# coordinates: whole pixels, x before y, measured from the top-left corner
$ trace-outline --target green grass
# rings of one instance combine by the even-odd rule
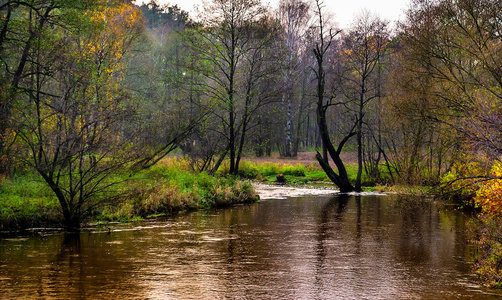
[[[315,182],[330,182],[330,180],[322,169],[315,163],[309,164],[310,165],[297,164],[293,165],[285,163],[255,162],[245,160],[240,163],[238,175],[243,178],[272,183],[276,181],[276,176],[282,173],[285,177],[287,182],[291,184],[305,184]],[[357,166],[354,164],[350,164],[345,166],[351,182],[355,182],[357,174]],[[220,174],[228,174],[229,169],[228,164],[224,164],[219,171]]]
[[[240,180],[236,178],[221,176],[211,176],[205,173],[192,173],[184,160],[170,158],[162,161],[153,167],[133,175],[129,173],[115,174],[106,181],[122,183],[113,186],[111,193],[122,196],[120,201],[97,207],[90,219],[85,220],[89,223],[141,220],[145,218],[191,210],[253,202],[258,200],[250,182]],[[0,231],[18,230],[33,227],[53,227],[62,225],[62,217],[57,199],[44,181],[37,174],[25,174],[0,181]]]
[[[0,183],[0,231],[31,227],[53,226],[61,222],[62,217],[59,211],[59,203],[47,185],[38,176],[32,174],[17,176],[11,179],[3,179]]]

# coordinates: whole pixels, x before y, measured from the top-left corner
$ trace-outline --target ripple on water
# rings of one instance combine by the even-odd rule
[[[465,216],[429,205],[420,209],[410,209],[396,204],[396,196],[356,195],[338,195],[335,190],[323,190],[325,194],[280,201],[264,201],[259,204],[212,211],[200,211],[167,219],[150,220],[143,224],[113,224],[111,233],[85,233],[74,239],[60,234],[44,238],[34,237],[0,241],[0,293],[3,298],[22,299],[27,297],[50,298],[57,296],[63,298],[112,299],[372,299],[452,299],[456,298],[489,299],[501,295],[472,283],[466,261]]]

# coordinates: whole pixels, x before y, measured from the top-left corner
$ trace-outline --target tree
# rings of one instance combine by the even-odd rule
[[[282,76],[284,84],[282,90],[282,109],[285,114],[285,127],[284,156],[288,157],[295,156],[298,148],[298,139],[294,140],[294,136],[298,136],[298,132],[294,133],[294,125],[300,123],[301,114],[304,104],[300,101],[304,99],[300,90],[301,85],[300,83],[302,72],[306,68],[304,56],[306,56],[305,40],[309,27],[310,17],[310,7],[308,3],[300,0],[282,0],[279,4],[279,8],[277,12],[277,18],[282,27],[282,39],[283,43],[282,47],[284,52],[283,59]],[[293,105],[298,106],[298,111],[294,111]]]
[[[278,28],[273,20],[265,18],[254,24],[251,37],[249,51],[244,58],[243,67],[244,81],[242,85],[242,94],[244,98],[243,109],[239,130],[240,136],[236,158],[236,170],[238,171],[239,162],[242,156],[247,134],[252,127],[260,125],[259,123],[253,122],[256,114],[262,107],[268,106],[276,101],[278,94],[274,89],[277,85],[279,68],[276,62],[278,58],[273,52],[275,40],[277,39]]]
[[[8,167],[11,162],[8,156],[8,148],[15,138],[15,131],[11,124],[12,118],[12,110],[15,104],[20,88],[21,81],[26,77],[27,69],[30,65],[30,57],[35,42],[38,36],[42,34],[50,26],[59,25],[57,18],[58,10],[62,8],[67,8],[73,5],[77,7],[90,4],[86,1],[83,3],[74,3],[78,1],[57,1],[41,0],[23,1],[9,0],[3,1],[0,5],[0,67],[2,71],[0,74],[0,88],[2,92],[0,94],[0,174],[6,173]]]
[[[367,112],[366,107],[372,102],[378,99],[381,95],[382,80],[377,76],[381,74],[383,58],[388,47],[389,35],[387,28],[387,23],[380,20],[377,16],[373,15],[365,10],[356,20],[352,27],[344,38],[342,59],[344,64],[345,72],[342,79],[345,83],[342,88],[346,98],[355,104],[355,112],[357,116],[357,124],[356,128],[358,167],[355,189],[361,192],[361,182],[363,167],[363,141],[364,131],[363,127],[369,125],[365,121]]]
[[[316,103],[317,111],[317,119],[318,127],[322,142],[324,156],[317,152],[316,158],[327,175],[340,189],[342,193],[354,191],[354,188],[350,182],[348,176],[345,166],[340,158],[340,154],[345,144],[350,138],[356,134],[352,129],[340,142],[336,150],[330,138],[327,121],[326,113],[329,108],[340,104],[333,102],[333,98],[329,97],[325,94],[326,86],[326,73],[324,69],[324,61],[329,49],[340,31],[333,31],[333,29],[327,29],[323,13],[323,2],[320,0],[315,0],[316,10],[316,16],[318,20],[317,27],[317,39],[314,46],[313,51],[318,67],[314,70],[317,81]],[[338,170],[338,174],[334,172],[329,164],[327,155],[328,153]]]
[[[37,171],[55,194],[61,207],[65,229],[78,230],[82,221],[98,207],[116,199],[116,195],[109,190],[118,183],[110,176],[122,170],[137,157],[133,148],[132,137],[121,134],[127,123],[131,122],[134,112],[128,105],[128,96],[121,88],[123,58],[141,27],[140,13],[130,4],[110,3],[90,9],[71,10],[61,9],[56,16],[62,18],[80,15],[82,25],[70,29],[63,27],[42,31],[34,38],[30,60],[32,73],[21,82],[23,92],[15,109],[17,133],[28,148],[28,154],[19,158]]]
[[[258,81],[263,81],[268,75],[263,70],[264,64],[260,63],[271,54],[264,51],[264,47],[272,42],[273,27],[267,18],[265,8],[256,0],[215,0],[204,5],[204,11],[201,15],[202,27],[192,33],[191,40],[191,48],[199,59],[204,62],[195,71],[203,75],[206,79],[204,87],[208,98],[214,100],[213,116],[217,118],[220,127],[216,129],[228,142],[218,160],[220,163],[228,153],[230,161],[230,174],[237,174],[240,157],[245,140],[247,126],[256,108],[264,104],[263,100],[271,97],[258,95],[256,89]],[[219,166],[217,162],[215,168]]]

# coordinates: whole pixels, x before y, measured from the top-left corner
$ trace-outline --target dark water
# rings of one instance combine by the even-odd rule
[[[268,200],[252,205],[207,212],[197,212],[164,220],[116,226],[111,230],[85,232],[78,236],[57,234],[41,237],[13,238],[0,240],[0,299],[52,298],[67,299],[344,299],[495,299],[498,292],[477,286],[469,275],[469,265],[465,262],[472,249],[466,246],[465,217],[458,213],[441,209],[430,203],[417,205],[395,196],[378,196],[348,197],[332,196]]]

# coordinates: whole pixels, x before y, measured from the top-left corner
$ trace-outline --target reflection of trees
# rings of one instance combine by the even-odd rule
[[[361,255],[361,238],[362,234],[361,229],[361,196],[359,195],[355,197],[356,203],[356,210],[357,214],[356,225],[356,233],[355,242],[356,240],[355,247],[355,251],[357,255]]]
[[[132,295],[137,293],[136,288],[130,286],[126,289],[121,288],[130,276],[132,270],[131,263],[124,251],[124,244],[113,244],[115,238],[108,234],[83,234],[65,234],[61,241],[61,246],[49,263],[48,273],[40,277],[38,290],[41,295],[67,295],[69,299],[74,297],[93,298],[105,298],[113,292],[113,297]]]
[[[399,243],[398,256],[406,260],[406,261],[410,260],[416,263],[424,263],[429,261],[431,257],[430,252],[432,246],[431,235],[430,237],[431,231],[432,215],[433,213],[431,205],[413,198],[404,197],[404,198],[400,200],[399,209],[401,213],[401,226],[399,226]]]
[[[49,265],[48,272],[40,276],[37,289],[40,295],[45,295],[55,293],[62,295],[84,295],[85,293],[84,287],[81,281],[83,277],[81,266],[85,264],[81,255],[81,243],[80,234],[67,233],[63,235],[60,242],[60,246],[53,258],[49,260],[48,265]]]
[[[347,204],[349,200],[349,196],[345,194],[341,194],[333,197],[321,210],[317,233],[316,248],[316,258],[315,269],[316,273],[315,284],[318,288],[315,291],[322,291],[325,263],[327,252],[326,241],[330,240],[332,234],[341,230],[343,215],[346,210]],[[334,216],[332,214],[334,210]]]

